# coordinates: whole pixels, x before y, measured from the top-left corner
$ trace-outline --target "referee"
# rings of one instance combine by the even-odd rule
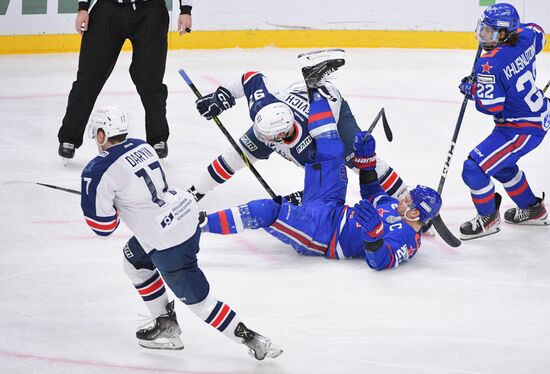
[[[114,67],[126,38],[131,41],[133,50],[130,73],[145,110],[146,139],[158,153],[159,158],[165,158],[168,153],[167,140],[170,132],[166,118],[167,87],[163,83],[167,54],[169,14],[164,0],[97,0],[88,12],[92,0],[80,0],[75,23],[76,31],[82,35],[77,76],[69,95],[66,112],[58,133],[59,147],[58,152],[61,157],[69,159],[74,157],[75,151],[82,144],[84,131],[97,98]],[[192,21],[191,14],[192,0],[179,0],[180,12],[178,23],[178,30],[181,36],[191,31]]]

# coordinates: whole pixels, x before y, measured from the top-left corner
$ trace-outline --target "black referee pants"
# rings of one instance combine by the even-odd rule
[[[97,98],[114,67],[125,40],[130,39],[133,48],[132,61],[130,68],[130,74],[139,94],[145,110],[145,119],[147,142],[151,144],[167,140],[169,131],[166,114],[167,87],[163,83],[167,53],[167,35],[169,24],[169,17],[165,2],[161,0],[152,0],[136,4],[135,10],[132,5],[115,3],[110,0],[98,0],[90,11],[88,30],[84,33],[81,43],[77,76],[69,95],[66,113],[58,134],[59,143],[66,142],[74,144],[78,148],[82,143],[85,129]]]

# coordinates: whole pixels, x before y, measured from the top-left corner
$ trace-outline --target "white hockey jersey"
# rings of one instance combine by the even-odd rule
[[[111,147],[90,162],[82,172],[81,205],[86,222],[97,235],[106,236],[114,232],[121,220],[127,225],[147,253],[154,249],[161,250],[170,248],[182,243],[196,233],[198,222],[198,209],[195,201],[189,193],[179,190],[168,185],[165,174],[154,149],[142,140],[136,139],[127,139],[126,141]]]

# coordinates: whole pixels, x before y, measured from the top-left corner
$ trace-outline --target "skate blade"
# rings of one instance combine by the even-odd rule
[[[549,226],[550,224],[550,222],[547,217],[546,219],[530,220],[518,223],[513,222],[504,220],[507,223],[513,225],[533,226]]]
[[[298,59],[302,66],[302,67],[306,67],[315,65],[323,61],[330,60],[344,60],[345,56],[345,50],[341,49],[327,49],[323,50],[320,50],[309,52],[302,53],[298,55]]]
[[[499,227],[495,229],[490,231],[479,233],[481,234],[473,235],[466,235],[462,233],[460,235],[460,239],[463,240],[470,240],[494,234],[500,232],[500,228]]]
[[[283,353],[282,349],[276,345],[272,344],[270,344],[267,349],[264,355],[262,356],[258,356],[255,351],[251,348],[249,348],[249,355],[254,358],[260,361],[264,360],[266,358],[275,358],[279,356]]]
[[[69,163],[69,160],[71,159],[67,158],[62,158],[64,168],[65,167],[67,167]]]
[[[159,338],[155,340],[144,340],[138,339],[138,343],[141,347],[149,349],[166,350],[180,350],[184,349],[183,343],[179,337],[173,337],[171,338]]]

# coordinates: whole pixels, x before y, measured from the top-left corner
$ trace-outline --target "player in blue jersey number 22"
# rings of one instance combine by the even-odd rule
[[[491,177],[501,182],[507,193],[517,206],[506,211],[504,217],[505,221],[513,224],[548,225],[548,215],[543,202],[544,195],[537,198],[529,186],[525,174],[517,165],[518,160],[536,148],[543,140],[550,126],[550,110],[548,100],[536,85],[535,57],[545,46],[545,33],[539,26],[533,23],[520,23],[518,12],[511,4],[500,3],[486,8],[478,24],[476,36],[484,52],[476,63],[473,80],[469,77],[463,79],[459,87],[461,92],[474,100],[478,111],[493,116],[495,124],[493,132],[470,152],[464,164],[462,175],[464,181],[471,191],[471,196],[477,211],[476,217],[464,223],[460,229],[462,239],[471,239],[495,233],[500,231],[500,219],[499,208],[501,197],[495,190]]]

